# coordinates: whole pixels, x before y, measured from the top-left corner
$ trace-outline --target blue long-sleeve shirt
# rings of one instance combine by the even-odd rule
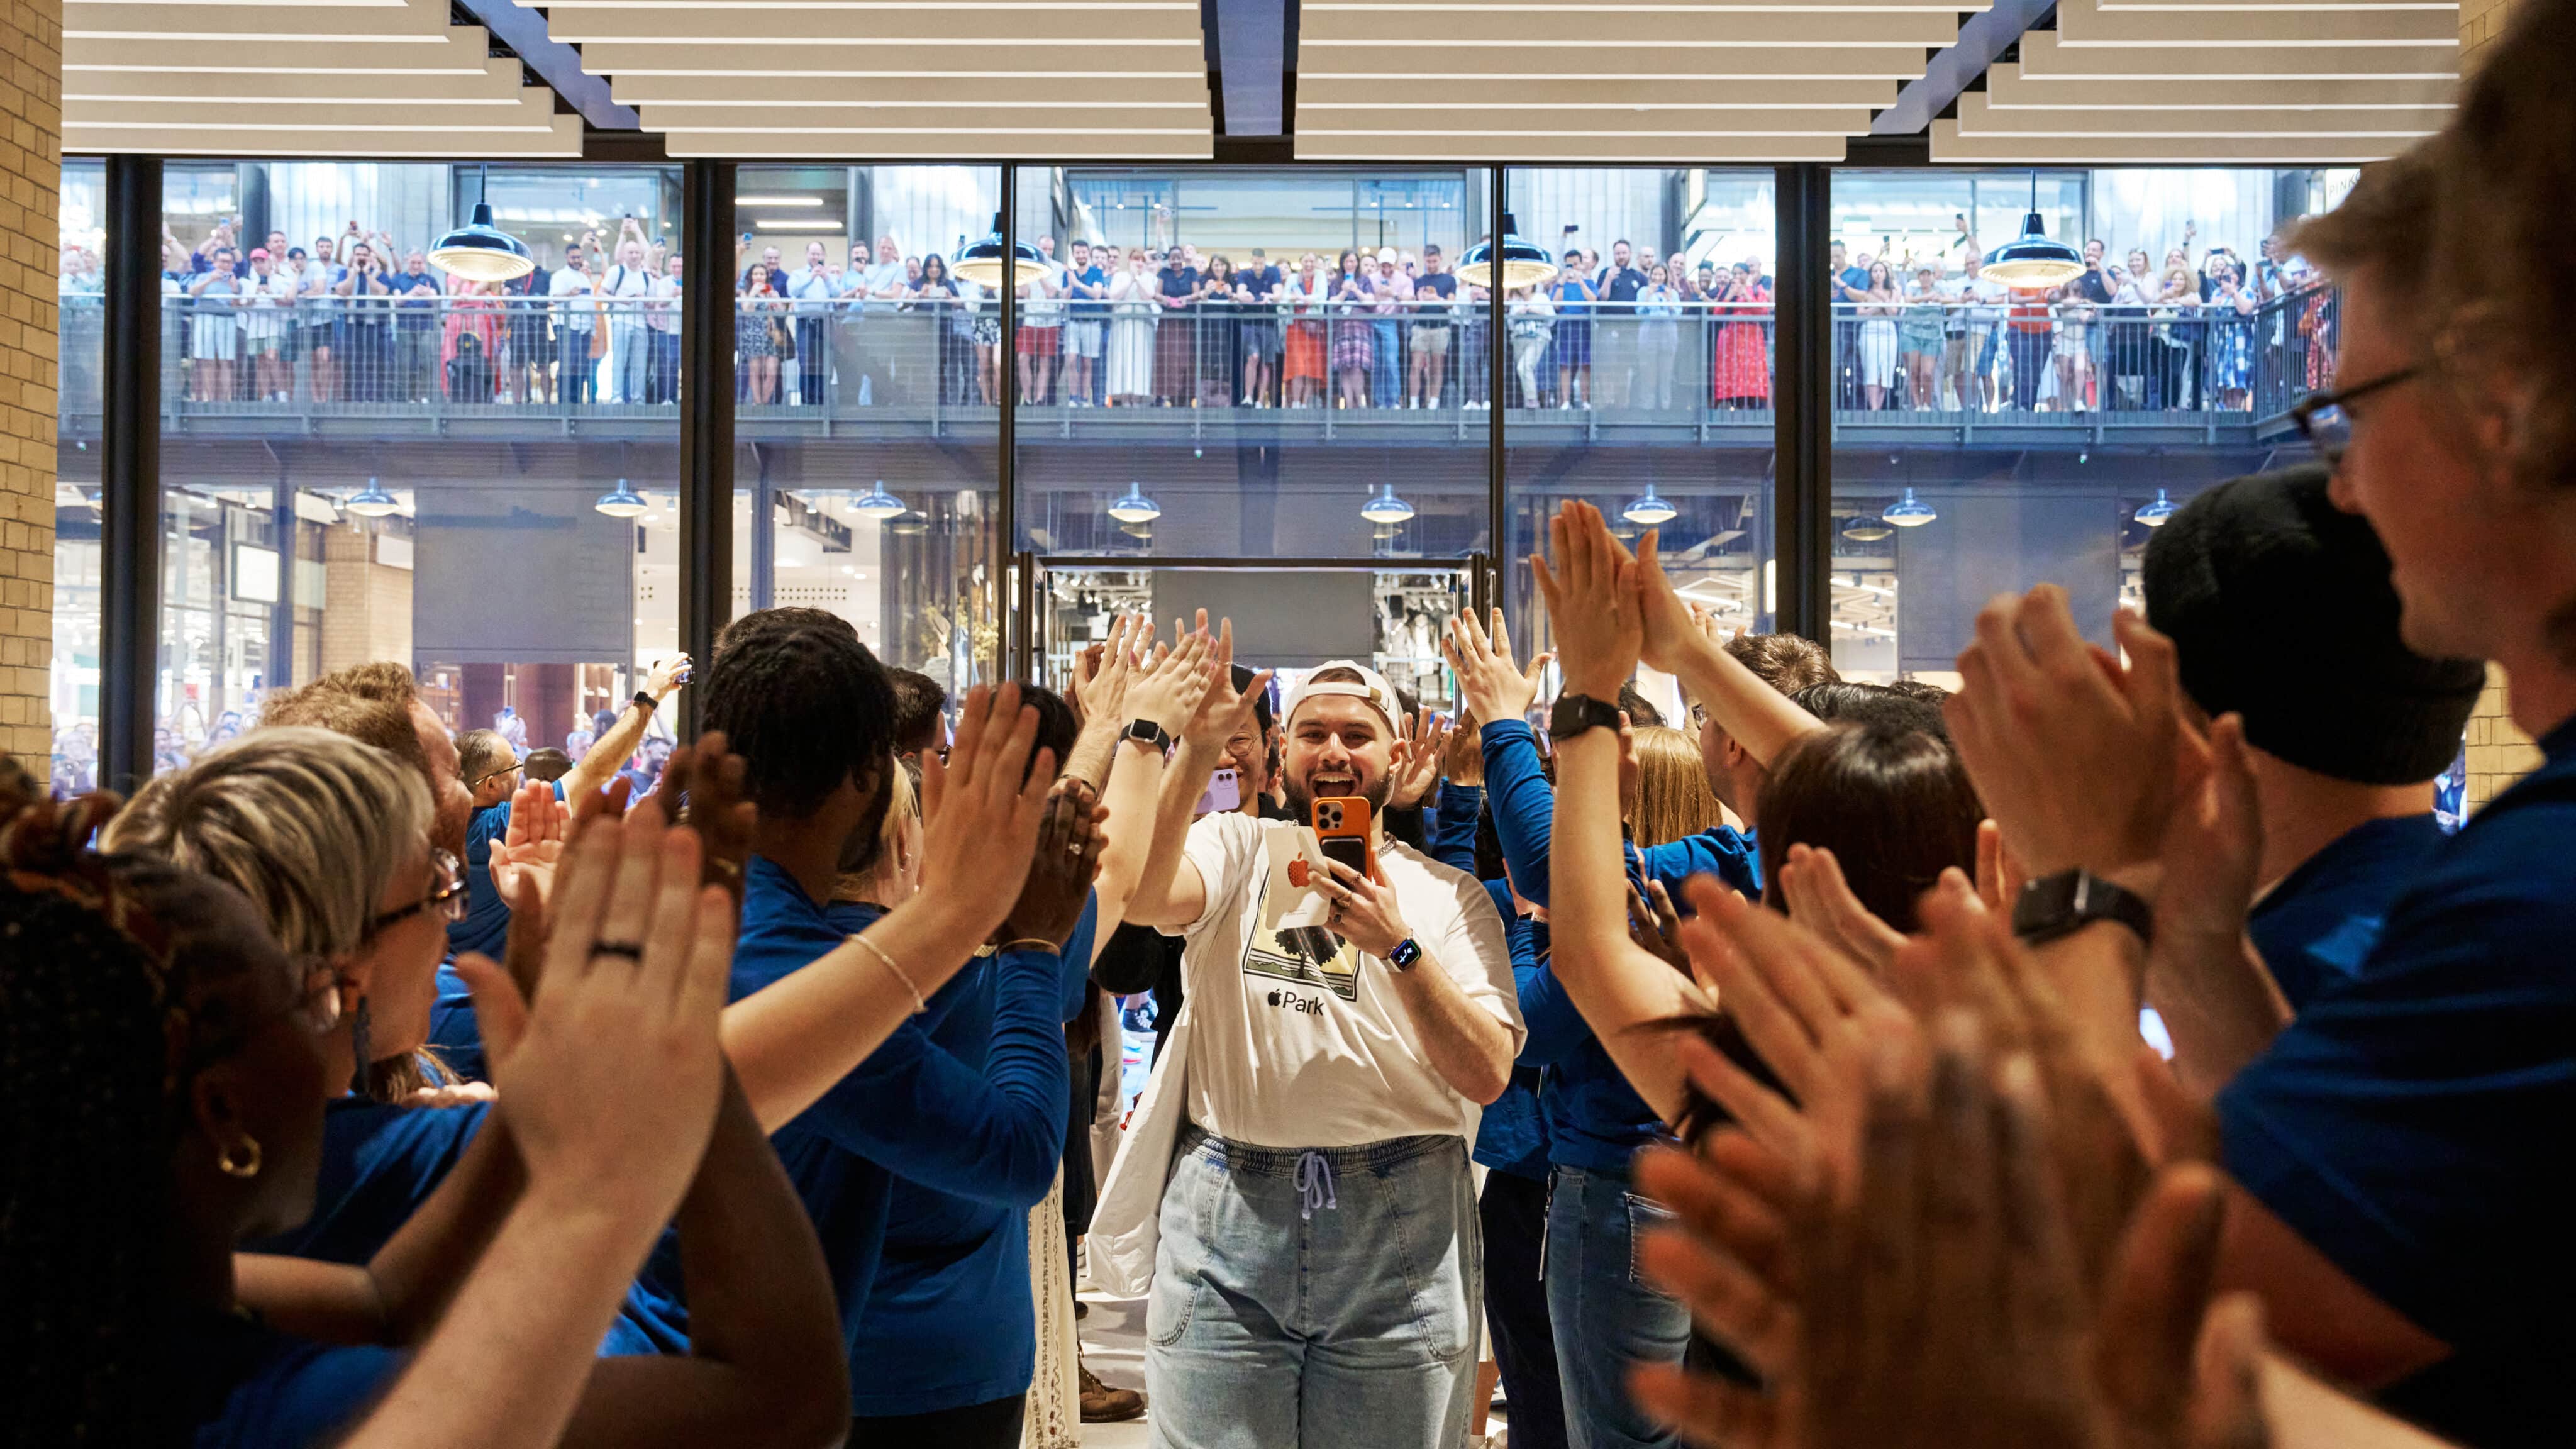
[[[1528,1033],[1518,1062],[1543,1069],[1539,1101],[1547,1132],[1551,1164],[1624,1178],[1633,1152],[1664,1130],[1661,1117],[1638,1096],[1545,964],[1520,983],[1520,1002]],[[1507,720],[1485,725],[1480,736],[1493,817],[1513,886],[1522,896],[1544,906],[1549,901],[1554,792],[1541,770],[1534,735],[1525,721]],[[1683,881],[1704,872],[1749,895],[1759,891],[1753,852],[1741,833],[1722,827],[1644,850],[1624,846],[1627,873],[1633,885],[1658,880],[1681,902]]]
[[[922,1281],[912,1261],[892,1262],[888,1247],[897,1178],[1010,1218],[1044,1200],[1061,1161],[1070,1067],[1061,1030],[1065,967],[1057,952],[1006,951],[953,977],[940,993],[949,1012],[988,988],[992,1005],[981,1058],[966,1060],[934,1038],[925,1016],[908,1022],[812,1106],[772,1135],[773,1144],[818,1230],[859,1385],[923,1384],[950,1364],[912,1362],[903,1345],[878,1343],[866,1320],[884,1295],[908,1293]],[[875,916],[861,907],[836,915],[811,899],[783,867],[757,856],[748,868],[731,987],[733,999],[749,996],[827,954]],[[647,1269],[655,1284],[680,1297],[676,1243],[668,1235]],[[1024,1242],[1019,1253],[1018,1297],[1028,1298]],[[1025,1388],[1029,1354],[1019,1353],[1019,1375]],[[857,1352],[864,1336],[872,1346],[864,1361]]]
[[[1472,1155],[1479,1164],[1537,1182],[1548,1176],[1547,1134],[1537,1098],[1541,1075],[1537,1067],[1515,1065],[1503,1094],[1485,1108]],[[1476,874],[1475,827],[1484,802],[1482,788],[1444,783],[1431,817],[1426,854],[1471,876]],[[1530,979],[1538,972],[1533,922],[1518,913],[1506,881],[1482,881],[1505,925],[1518,992],[1526,1002]]]

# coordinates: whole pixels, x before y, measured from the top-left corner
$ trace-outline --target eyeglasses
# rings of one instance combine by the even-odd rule
[[[367,934],[372,936],[421,912],[435,909],[442,921],[453,923],[464,919],[467,907],[467,884],[462,863],[453,854],[434,846],[429,854],[434,879],[429,891],[419,902],[377,915],[368,923]]]
[[[2349,442],[2352,429],[2350,404],[2358,399],[2415,379],[2421,370],[2411,366],[2344,389],[2311,394],[2293,405],[2289,414],[2299,433],[2330,463],[2338,460]]]
[[[486,772],[465,782],[469,789],[478,788],[484,782],[518,772],[524,767],[524,760],[515,760],[510,763]]]

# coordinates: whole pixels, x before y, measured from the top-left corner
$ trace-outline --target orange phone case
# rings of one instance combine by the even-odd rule
[[[1364,873],[1372,880],[1380,879],[1370,828],[1371,818],[1369,801],[1361,797],[1329,797],[1313,801],[1312,824],[1320,842],[1328,843],[1338,838],[1357,838],[1361,847]]]

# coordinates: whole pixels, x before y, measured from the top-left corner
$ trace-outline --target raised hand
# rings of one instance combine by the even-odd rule
[[[1548,557],[1531,556],[1532,571],[1546,604],[1568,690],[1602,700],[1612,699],[1634,674],[1642,645],[1642,621],[1634,561],[1611,535],[1598,509],[1578,501],[1567,501],[1550,523],[1552,568]]]
[[[503,840],[490,845],[489,876],[498,895],[512,911],[541,911],[554,884],[555,874],[573,829],[570,809],[555,797],[553,784],[527,779],[512,795],[509,825]]]
[[[977,687],[969,692],[946,763],[926,754],[922,762],[924,819],[920,893],[958,911],[976,939],[984,939],[1002,925],[1027,876],[1055,770],[1052,750],[1038,749],[1031,763],[1038,722],[1036,709],[1021,704],[1018,685],[1007,682],[997,688]]]
[[[2131,661],[2127,669],[2086,643],[2075,627],[2063,589],[2043,584],[2021,598],[1998,597],[1979,615],[1975,640],[1957,659],[1965,684],[1943,707],[1963,761],[2006,841],[2033,876],[2042,877],[2080,866],[2102,874],[2153,865],[2159,856],[2175,789],[2178,690],[2172,644],[2131,614],[2118,615],[2114,628]]]
[[[1490,632],[1478,624],[1471,611],[1463,611],[1447,623],[1442,640],[1443,653],[1457,675],[1462,702],[1478,721],[1486,723],[1525,718],[1535,705],[1545,667],[1552,656],[1544,651],[1534,656],[1526,669],[1515,666],[1504,610],[1492,609]]]
[[[1126,721],[1150,721],[1177,738],[1199,714],[1216,681],[1211,661],[1216,645],[1203,632],[1184,633],[1176,647],[1159,650],[1133,668],[1125,688],[1122,710]]]
[[[1907,937],[1876,916],[1852,892],[1831,850],[1794,844],[1776,874],[1792,918],[1810,928],[1883,979]]]
[[[1045,811],[1027,879],[1000,932],[1002,941],[1044,939],[1061,949],[1076,927],[1098,871],[1099,856],[1106,839],[1100,828],[1106,817],[1095,789],[1086,781],[1068,778],[1057,783]]]
[[[1405,722],[1404,731],[1395,745],[1389,808],[1403,809],[1418,805],[1440,778],[1440,769],[1453,727],[1427,707],[1417,710],[1415,716]]]
[[[738,905],[757,823],[757,807],[745,797],[746,761],[729,751],[727,738],[723,731],[708,731],[694,745],[677,748],[665,763],[661,786],[651,798],[688,801],[683,825],[700,835],[706,883],[723,887]]]
[[[494,1079],[534,1196],[559,1197],[595,1212],[606,1206],[648,1238],[673,1212],[711,1134],[726,1071],[717,1038],[732,952],[735,916],[722,890],[700,886],[700,846],[694,833],[672,828],[650,807],[619,821],[591,819],[573,841],[545,955],[542,988],[530,1003],[497,964],[477,954],[459,960],[484,1018],[501,1028],[486,1035]]]
[[[1642,630],[1641,657],[1644,663],[1668,673],[1679,673],[1683,651],[1699,647],[1705,635],[1694,619],[1694,606],[1678,594],[1659,562],[1659,530],[1648,529],[1637,542],[1636,558]]]
[[[673,655],[655,664],[649,672],[645,690],[658,701],[665,700],[688,680],[694,668],[689,656],[683,653]]]
[[[1207,691],[1183,735],[1192,743],[1213,752],[1221,752],[1229,740],[1253,718],[1256,700],[1265,692],[1272,676],[1269,670],[1257,671],[1240,690],[1235,687],[1232,668],[1233,644],[1230,619],[1222,620],[1209,654]],[[1207,613],[1199,610],[1197,634],[1206,636]]]
[[[1660,880],[1648,880],[1644,894],[1631,884],[1628,901],[1631,940],[1684,974],[1691,974],[1691,965],[1687,949],[1680,941],[1680,919],[1666,888]]]

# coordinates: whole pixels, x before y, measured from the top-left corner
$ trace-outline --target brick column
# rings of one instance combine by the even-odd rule
[[[2460,0],[2458,14],[2462,69],[2464,74],[2474,69],[2479,60],[2479,52],[2500,37],[2510,17],[2515,0]]]
[[[2540,764],[2543,756],[2534,742],[2517,728],[2508,712],[2508,691],[2504,672],[2492,663],[2488,666],[2488,680],[2467,727],[2464,803],[2472,813]]]
[[[41,776],[50,751],[54,510],[56,455],[62,8],[61,0],[0,0],[0,196],[0,749],[20,755]]]

